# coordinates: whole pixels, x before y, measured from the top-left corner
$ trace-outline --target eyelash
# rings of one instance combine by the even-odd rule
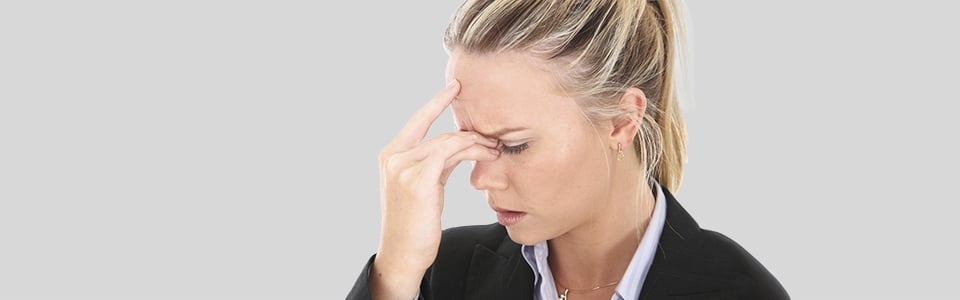
[[[519,145],[513,146],[506,146],[505,144],[501,144],[500,149],[503,153],[510,154],[518,154],[525,150],[529,147],[528,143],[524,143]]]

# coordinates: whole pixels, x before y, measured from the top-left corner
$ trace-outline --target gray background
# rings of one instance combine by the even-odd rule
[[[201,1],[5,1],[0,4],[0,299],[340,299],[346,294],[365,261],[377,248],[379,229],[377,154],[415,110],[443,86],[442,30],[458,3],[452,0],[412,6],[395,1]],[[948,1],[697,1],[689,3],[694,35],[694,96],[686,107],[690,160],[679,198],[702,226],[722,232],[739,242],[772,271],[796,299],[944,299],[955,292],[958,247],[955,236],[957,124],[957,20]],[[494,222],[493,214],[467,181],[468,165],[451,175],[444,227]],[[434,133],[454,129],[448,111],[433,129]]]

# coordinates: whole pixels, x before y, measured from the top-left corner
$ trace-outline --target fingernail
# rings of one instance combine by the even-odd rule
[[[455,79],[447,83],[446,89],[450,89],[454,87],[454,86],[459,82]]]
[[[499,150],[493,149],[489,149],[490,153],[496,156],[499,156],[500,152]]]

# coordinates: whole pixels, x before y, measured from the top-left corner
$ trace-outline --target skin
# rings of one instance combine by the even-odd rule
[[[589,122],[576,102],[561,90],[554,75],[559,73],[526,54],[510,52],[490,55],[469,54],[453,51],[448,61],[446,76],[451,85],[414,116],[393,142],[381,154],[381,197],[383,217],[380,249],[374,263],[370,286],[374,299],[410,299],[416,295],[420,280],[436,256],[441,233],[440,218],[443,202],[443,187],[451,170],[462,161],[474,161],[470,181],[474,188],[484,191],[490,208],[524,213],[520,221],[507,227],[508,234],[514,242],[530,245],[548,240],[550,266],[558,285],[575,289],[586,289],[621,279],[639,243],[638,233],[642,233],[652,213],[654,200],[647,184],[641,184],[642,174],[631,142],[637,131],[636,124],[626,119]],[[422,138],[441,111],[451,105],[459,132],[442,134],[427,141]],[[630,112],[638,117],[642,115],[647,100],[639,89],[628,89],[619,100],[624,107],[640,107]],[[610,299],[616,285],[590,293],[576,295],[576,299]],[[617,160],[618,143],[626,155],[623,160]],[[503,132],[507,127],[519,130]]]

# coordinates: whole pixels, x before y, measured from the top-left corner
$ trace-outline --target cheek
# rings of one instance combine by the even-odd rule
[[[518,156],[510,156],[511,163],[510,176],[513,186],[522,197],[533,205],[538,205],[540,209],[547,208],[551,205],[562,206],[575,205],[580,202],[585,202],[594,191],[594,187],[603,177],[604,162],[596,157],[604,155],[595,150],[596,146],[591,141],[595,143],[596,139],[588,139],[583,136],[569,135],[550,142],[544,141],[538,143],[523,154]]]
[[[562,193],[560,197],[571,198],[566,200],[573,201],[582,201],[582,198],[589,197],[594,191],[595,186],[603,179],[604,162],[597,158],[603,154],[596,152],[596,140],[581,139],[564,146],[562,151],[558,151],[554,159],[555,170],[553,172],[558,175],[557,182],[561,184],[557,189]]]

